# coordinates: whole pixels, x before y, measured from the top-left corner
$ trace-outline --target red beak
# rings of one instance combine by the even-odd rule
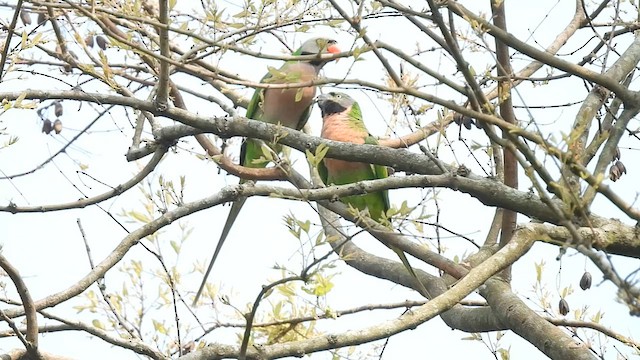
[[[336,54],[341,52],[337,45],[329,45],[331,46],[327,47],[327,52],[331,54]],[[339,58],[334,60],[337,61],[335,62],[339,61]]]
[[[327,48],[327,52],[333,54],[340,53],[340,49],[335,45],[331,45]]]

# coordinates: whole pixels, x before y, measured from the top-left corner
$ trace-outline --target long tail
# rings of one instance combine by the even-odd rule
[[[216,247],[213,255],[210,261],[201,284],[195,296],[192,306],[196,305],[203,291],[207,281],[207,279],[220,252],[223,245],[235,221],[247,198],[241,197],[234,201],[233,203],[225,224]]]
[[[409,262],[404,252],[398,248],[389,246],[396,253],[407,270],[414,279],[420,291],[424,296],[431,297],[428,291],[422,283],[418,277],[415,271]]]

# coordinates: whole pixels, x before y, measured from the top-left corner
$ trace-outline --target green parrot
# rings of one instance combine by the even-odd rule
[[[318,97],[317,102],[322,114],[323,122],[321,137],[330,140],[360,144],[368,144],[377,145],[377,140],[370,135],[364,123],[358,103],[345,93],[332,92]],[[324,158],[322,162],[318,167],[319,174],[325,184],[343,185],[365,180],[382,179],[388,177],[388,171],[385,166],[327,158]],[[390,206],[387,190],[365,194],[344,197],[339,200],[361,211],[366,209],[372,219],[382,224],[386,223],[386,214]],[[403,251],[397,248],[389,246],[397,255],[409,273],[416,281],[419,288],[426,296],[428,293],[418,278]]]
[[[277,124],[298,130],[302,129],[307,122],[316,91],[315,85],[310,87],[283,89],[256,89],[247,108],[246,118],[263,121],[268,123]],[[320,70],[329,60],[313,59],[311,60],[295,60],[287,61],[279,70],[272,70],[262,78],[261,83],[274,84],[307,82],[316,79]],[[193,302],[194,307],[205,286],[208,277],[233,224],[247,198],[241,197],[234,202],[222,231],[220,237],[201,284]],[[304,42],[292,55],[296,56],[305,55],[336,54],[340,52],[335,40],[324,38],[313,38]],[[246,139],[242,145],[240,156],[240,165],[255,168],[262,168],[266,166],[265,162],[255,163],[263,154],[261,148],[263,142],[258,140]]]

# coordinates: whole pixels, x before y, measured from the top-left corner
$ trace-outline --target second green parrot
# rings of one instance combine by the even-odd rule
[[[364,123],[358,103],[345,93],[332,92],[318,97],[317,102],[322,114],[323,122],[321,137],[330,140],[360,144],[368,144],[377,145],[377,140],[370,135]],[[341,185],[367,180],[382,179],[388,177],[388,172],[385,166],[327,158],[324,158],[318,169],[320,176],[326,185],[334,184]],[[344,197],[339,200],[361,211],[367,210],[371,218],[380,223],[386,223],[386,211],[390,208],[387,190],[365,194]],[[389,246],[397,255],[409,273],[417,282],[418,287],[427,295],[423,285],[419,280],[414,270],[409,263],[404,252],[397,248]]]
[[[246,118],[263,121],[268,123],[277,124],[298,130],[302,129],[307,122],[316,90],[314,86],[287,89],[269,88],[260,88],[256,90],[247,108]],[[300,83],[315,80],[319,72],[328,60],[319,58],[308,60],[294,60],[288,61],[279,69],[273,69],[260,81],[265,84]],[[196,304],[206,284],[207,279],[226,239],[246,199],[242,197],[234,201],[222,231],[217,245],[195,298],[192,304]],[[336,54],[340,52],[335,40],[324,38],[313,38],[306,41],[292,55],[296,56],[307,55]],[[255,162],[263,156],[261,147],[264,142],[253,139],[246,139],[242,145],[240,156],[240,165],[255,168],[265,167],[267,162]]]

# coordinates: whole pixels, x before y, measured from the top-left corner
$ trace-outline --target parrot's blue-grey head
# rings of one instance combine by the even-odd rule
[[[306,41],[301,45],[299,49],[295,51],[293,55],[313,55],[332,54],[336,54],[340,52],[340,51],[335,40],[326,38],[313,38]],[[311,64],[318,67],[321,67],[329,61],[320,59],[310,61]]]
[[[336,92],[330,92],[330,93],[319,95],[316,99],[321,112],[323,118],[329,115],[340,113],[353,110],[355,107],[359,112],[359,107],[355,100],[348,95],[344,93]]]

